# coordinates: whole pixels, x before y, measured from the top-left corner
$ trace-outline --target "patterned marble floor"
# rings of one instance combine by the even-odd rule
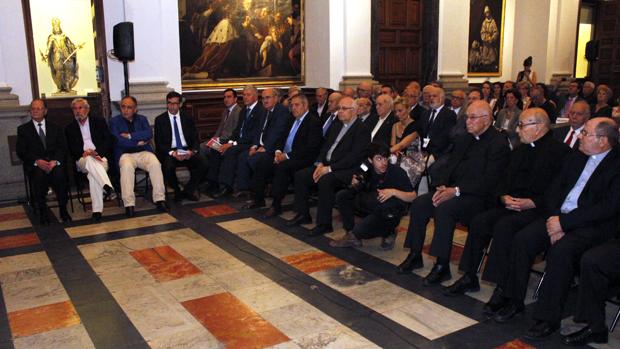
[[[306,238],[306,227],[286,228],[283,222],[291,213],[267,221],[261,218],[262,211],[240,211],[242,200],[213,201],[206,199],[196,203],[185,202],[173,204],[170,213],[158,213],[148,201],[139,199],[136,218],[126,219],[114,201],[107,204],[102,222],[92,224],[89,213],[77,205],[72,224],[39,226],[35,216],[17,203],[0,208],[0,348],[555,348],[562,347],[557,334],[547,341],[534,343],[523,339],[522,334],[531,323],[528,315],[508,325],[499,325],[483,317],[480,310],[494,288],[483,283],[481,291],[458,298],[445,297],[435,288],[422,287],[421,279],[433,265],[431,258],[425,255],[425,268],[412,275],[396,275],[393,268],[408,252],[401,247],[409,220],[401,222],[396,247],[391,251],[380,250],[378,241],[368,241],[359,249],[334,249],[328,242],[344,233],[335,212],[336,232],[320,238]],[[452,262],[457,264],[467,233],[463,229],[455,234]],[[620,333],[615,330],[608,345],[599,348],[620,347]],[[530,282],[532,290],[539,280],[534,275]],[[609,318],[617,307],[608,305]],[[568,317],[563,325],[572,326]]]

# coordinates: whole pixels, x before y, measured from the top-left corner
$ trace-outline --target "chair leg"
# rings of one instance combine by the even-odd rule
[[[493,240],[491,240],[486,248],[483,249],[483,254],[481,259],[477,268],[477,273],[480,273],[481,270],[485,260],[487,259],[491,247],[492,241]]]
[[[614,319],[611,324],[609,328],[609,331],[610,333],[613,332],[617,324],[620,319],[620,307],[619,307],[614,318]]]
[[[544,280],[546,273],[547,272],[543,273],[540,280],[532,297],[534,299],[532,300],[537,300],[539,292],[540,289]]]

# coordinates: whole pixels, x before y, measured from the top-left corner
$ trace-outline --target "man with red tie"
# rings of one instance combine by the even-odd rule
[[[558,128],[556,128],[553,132],[555,138],[565,143],[574,150],[579,149],[579,141],[577,137],[590,117],[590,108],[585,100],[578,100],[572,104],[571,108],[568,114],[569,120],[569,125]]]

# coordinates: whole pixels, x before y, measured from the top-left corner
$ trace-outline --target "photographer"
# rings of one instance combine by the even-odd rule
[[[368,149],[368,159],[361,165],[359,171],[353,176],[350,187],[339,191],[336,196],[336,200],[343,222],[344,227],[347,233],[342,239],[333,241],[329,244],[334,247],[354,247],[361,246],[361,240],[379,237],[385,238],[391,235],[399,223],[401,218],[407,212],[407,203],[413,201],[417,196],[404,170],[398,166],[390,164],[388,160],[390,154],[389,149],[385,144],[371,143]],[[358,225],[354,225],[354,213],[355,209],[369,214]],[[388,248],[393,247],[393,242],[389,243],[384,242],[381,247]]]

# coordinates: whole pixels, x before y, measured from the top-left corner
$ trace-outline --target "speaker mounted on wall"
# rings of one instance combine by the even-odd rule
[[[130,61],[134,60],[135,56],[134,51],[134,47],[133,22],[122,22],[117,24],[113,28],[113,36],[114,56],[118,59],[122,61]]]

